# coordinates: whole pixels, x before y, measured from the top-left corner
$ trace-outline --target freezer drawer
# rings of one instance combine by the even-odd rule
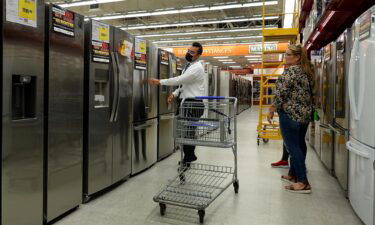
[[[342,188],[346,191],[348,188],[348,152],[346,148],[346,142],[348,141],[347,134],[347,130],[335,129],[334,138],[334,168],[335,174]]]
[[[173,129],[174,114],[169,114],[165,115],[161,115],[159,116],[158,133],[158,160],[160,160],[170,155],[174,152],[175,146],[174,144]]]
[[[350,141],[346,145],[349,152],[349,199],[352,206],[354,210],[361,219],[366,225],[373,225],[374,221],[374,178],[375,174],[374,171],[375,149],[369,147],[364,145],[350,137]]]
[[[329,171],[330,172],[332,173],[333,171],[333,133],[331,129],[323,126],[320,126],[321,134],[321,153],[320,157],[322,162]]]
[[[157,125],[158,123],[156,117],[155,119],[139,122],[134,124],[133,133],[132,156],[132,175],[140,172],[148,168],[154,164],[157,160]]]

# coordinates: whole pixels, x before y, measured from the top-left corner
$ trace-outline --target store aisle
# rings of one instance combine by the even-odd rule
[[[275,169],[270,167],[270,163],[279,159],[281,155],[281,141],[272,141],[267,144],[256,145],[257,110],[247,110],[240,115],[238,121],[239,176],[240,186],[239,194],[235,195],[232,187],[226,191],[206,209],[205,224],[220,225],[316,225],[320,224],[329,225],[353,225],[362,224],[353,211],[335,179],[326,172],[313,150],[309,149],[307,159],[308,175],[314,192],[310,195],[293,194],[283,190],[284,183],[280,180],[281,173],[286,173],[286,169]],[[85,205],[81,205],[79,209],[57,223],[57,225],[126,225],[199,224],[197,211],[168,206],[165,217],[161,217],[159,213],[159,206],[151,199],[162,188],[164,184],[176,174],[178,159],[179,161],[179,152],[157,164],[149,170],[129,180],[105,195],[98,198]],[[232,163],[232,153],[228,150],[208,148],[199,148],[197,154],[200,162],[227,165]]]

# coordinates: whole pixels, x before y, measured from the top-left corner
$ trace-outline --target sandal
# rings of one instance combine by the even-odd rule
[[[285,186],[286,191],[292,192],[293,193],[308,194],[312,193],[311,186],[308,184],[303,184],[302,182],[303,186],[304,187],[296,189],[295,185],[302,184],[300,183],[296,183],[288,186]]]
[[[291,184],[298,182],[296,180],[296,177],[295,176],[283,175],[281,176],[281,180]]]

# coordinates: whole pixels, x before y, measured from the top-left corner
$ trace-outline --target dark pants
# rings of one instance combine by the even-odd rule
[[[305,136],[307,132],[308,126],[306,126],[305,129],[303,129],[301,134],[300,137],[301,138],[300,143],[302,151],[305,157],[306,157],[307,153],[307,147],[305,139]],[[285,143],[283,143],[283,151],[282,160],[284,161],[288,161],[289,159],[289,154],[285,145]]]
[[[290,163],[289,176],[296,176],[298,182],[307,183],[306,168],[305,161],[306,157],[306,153],[304,153],[306,146],[304,139],[307,131],[308,123],[303,123],[292,120],[283,109],[278,111],[280,122],[280,127],[286,149],[290,155]]]
[[[187,118],[190,121],[195,119],[198,120],[203,115],[204,111],[204,105],[201,100],[197,100],[189,99],[184,102],[184,114],[183,116]],[[195,146],[193,145],[183,145],[184,159],[185,162],[190,162],[196,159],[195,152]],[[186,129],[187,130],[185,138],[190,139],[194,139],[195,137],[196,126],[187,126]],[[176,113],[179,114],[180,110],[179,106]],[[177,105],[180,106],[180,102]]]

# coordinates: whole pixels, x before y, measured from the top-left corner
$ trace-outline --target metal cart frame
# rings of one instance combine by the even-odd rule
[[[159,203],[161,216],[165,215],[167,204],[177,206],[194,209],[198,210],[200,224],[204,222],[205,210],[217,197],[233,184],[236,195],[239,189],[239,181],[237,175],[237,109],[237,98],[231,97],[227,98],[223,97],[197,97],[193,98],[182,99],[180,109],[180,113],[176,116],[174,126],[174,133],[175,143],[180,145],[181,155],[181,160],[179,164],[178,173],[154,198],[155,202]],[[213,165],[196,163],[182,163],[183,156],[182,145],[204,146],[222,148],[231,148],[234,156],[234,167]]]

